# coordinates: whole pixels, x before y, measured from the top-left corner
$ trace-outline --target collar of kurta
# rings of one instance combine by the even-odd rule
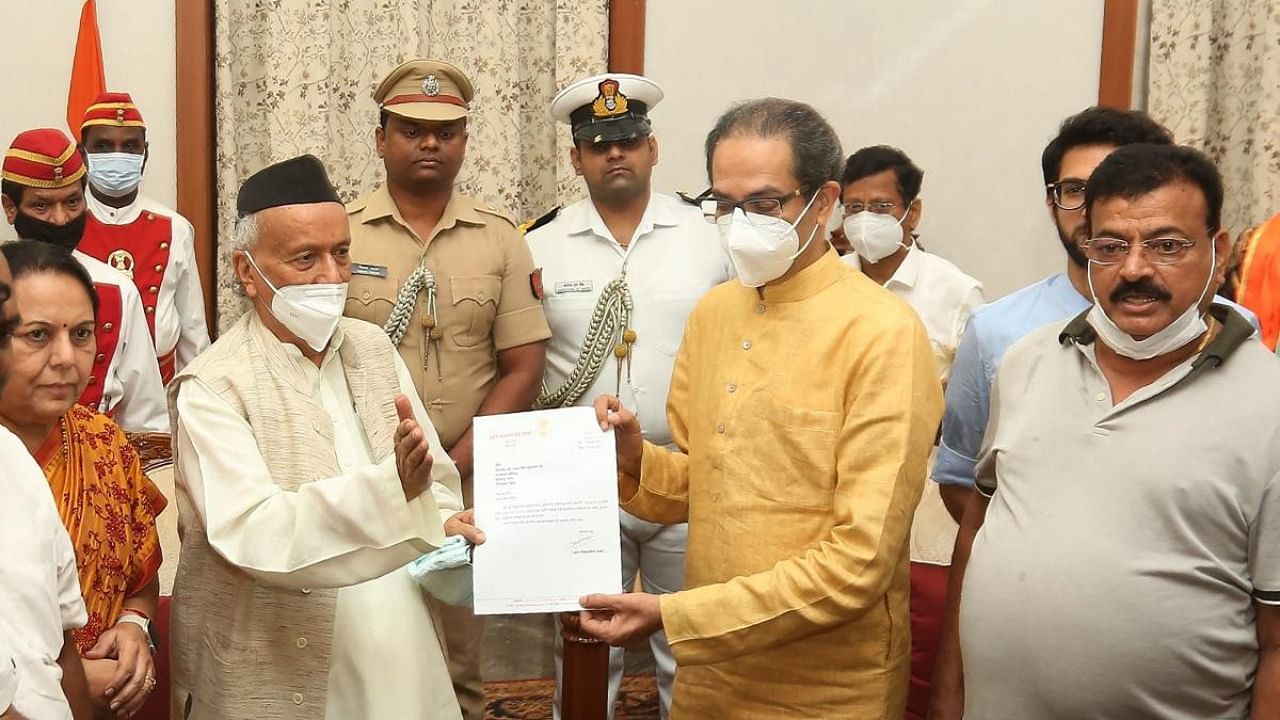
[[[847,275],[852,269],[842,262],[834,249],[828,248],[827,252],[815,262],[781,283],[765,285],[762,289],[764,302],[791,302],[805,300],[828,288]]]
[[[298,391],[304,394],[311,394],[314,389],[310,381],[301,368],[310,362],[296,345],[280,339],[263,322],[255,307],[245,313],[251,336],[257,338],[272,367],[290,384]],[[359,363],[355,350],[348,341],[342,325],[352,321],[344,317],[339,323],[326,351],[326,355],[322,363],[330,362],[335,351],[345,368],[358,369]]]
[[[914,244],[907,247],[907,252],[899,266],[887,283],[901,285],[907,288],[913,288],[918,278],[920,257],[920,252]]]
[[[1246,340],[1252,337],[1255,331],[1251,323],[1231,307],[1218,305],[1212,305],[1209,310],[1210,315],[1222,323],[1222,329],[1212,341],[1199,354],[1192,363],[1192,373],[1198,372],[1201,368],[1221,366]],[[1058,336],[1059,342],[1064,345],[1070,342],[1076,345],[1090,345],[1097,339],[1096,331],[1089,325],[1087,318],[1090,310],[1086,310],[1071,320]]]
[[[594,203],[588,199],[577,207],[572,207],[568,210],[571,214],[567,219],[570,234],[579,234],[592,233],[603,238],[612,237],[607,227]],[[678,225],[678,221],[668,205],[662,202],[656,194],[651,194],[649,201],[636,229],[636,237],[642,236],[658,226],[669,227]]]
[[[459,223],[478,226],[485,226],[486,222],[469,199],[455,191],[451,193],[450,198],[436,226],[436,233],[453,227]],[[409,228],[385,184],[372,193],[368,200],[362,215],[362,223],[365,224],[389,217],[404,227]]]

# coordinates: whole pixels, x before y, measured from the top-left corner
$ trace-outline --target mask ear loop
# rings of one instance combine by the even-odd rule
[[[819,225],[815,222],[814,226],[807,240],[799,248],[794,254],[789,257],[789,261],[793,261],[806,251],[815,236]],[[796,221],[790,224],[793,233],[797,224],[807,213],[820,192],[819,188],[813,195]]]

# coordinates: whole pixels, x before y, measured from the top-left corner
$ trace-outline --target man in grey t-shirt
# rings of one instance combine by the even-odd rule
[[[1175,146],[1130,145],[1117,150],[1096,169],[1086,188],[1090,238],[1084,245],[1094,306],[1071,321],[1034,332],[1010,348],[997,375],[989,427],[978,467],[976,504],[965,516],[957,543],[949,630],[938,672],[958,677],[963,659],[963,697],[935,697],[934,717],[999,718],[1280,718],[1280,362],[1250,337],[1252,329],[1233,309],[1210,307],[1214,288],[1220,285],[1231,241],[1220,225],[1223,190],[1217,170],[1199,151]]]

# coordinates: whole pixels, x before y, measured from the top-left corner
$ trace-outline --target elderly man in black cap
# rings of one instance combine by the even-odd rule
[[[208,350],[180,372],[169,388],[183,550],[175,584],[172,646],[174,716],[193,719],[460,718],[429,609],[405,565],[455,533],[482,540],[461,509],[459,478],[420,402],[407,370],[381,328],[341,316],[350,277],[349,234],[344,209],[317,158],[304,156],[266,168],[246,181],[238,196],[233,258],[236,274],[253,307]]]

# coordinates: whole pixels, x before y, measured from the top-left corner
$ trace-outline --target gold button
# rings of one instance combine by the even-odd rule
[[[304,700],[302,693],[293,693],[292,700],[295,705],[301,705]]]
[[[301,649],[305,649],[308,645],[308,641],[306,637],[301,637],[296,640],[296,644],[297,648]]]
[[[92,386],[96,385],[97,381],[96,376],[91,375],[88,380],[88,386]]]
[[[155,215],[152,213],[148,212],[146,216],[146,220],[150,221],[155,219]]]
[[[737,388],[736,384],[730,383],[727,387],[728,392],[731,394],[735,393]]]
[[[303,587],[305,588],[301,588],[301,593],[305,595],[309,595],[312,592],[310,588],[307,588]]]
[[[366,290],[361,293],[361,299],[366,301],[370,299],[371,295],[371,293],[367,290]]]
[[[156,272],[162,272],[163,268],[163,266],[159,264],[158,264],[154,266],[155,273]]]
[[[105,354],[101,353],[98,353],[95,358],[95,362],[103,362],[106,358]]]
[[[153,285],[148,288],[149,292],[153,294],[158,293],[158,286]]]
[[[756,313],[762,315],[766,312],[766,308],[765,304],[761,303],[755,307]]]
[[[147,314],[153,314],[155,309],[153,306],[147,306],[145,309]]]
[[[477,298],[482,301],[485,300],[485,294],[482,290],[477,293]]]
[[[166,242],[161,242],[159,246],[160,249],[165,250],[163,249],[168,249],[170,243]]]
[[[105,322],[102,327],[103,331],[108,332],[112,332],[114,325],[110,322]]]
[[[752,346],[752,342],[749,340],[745,340],[742,345],[743,349],[746,350],[750,350]]]

